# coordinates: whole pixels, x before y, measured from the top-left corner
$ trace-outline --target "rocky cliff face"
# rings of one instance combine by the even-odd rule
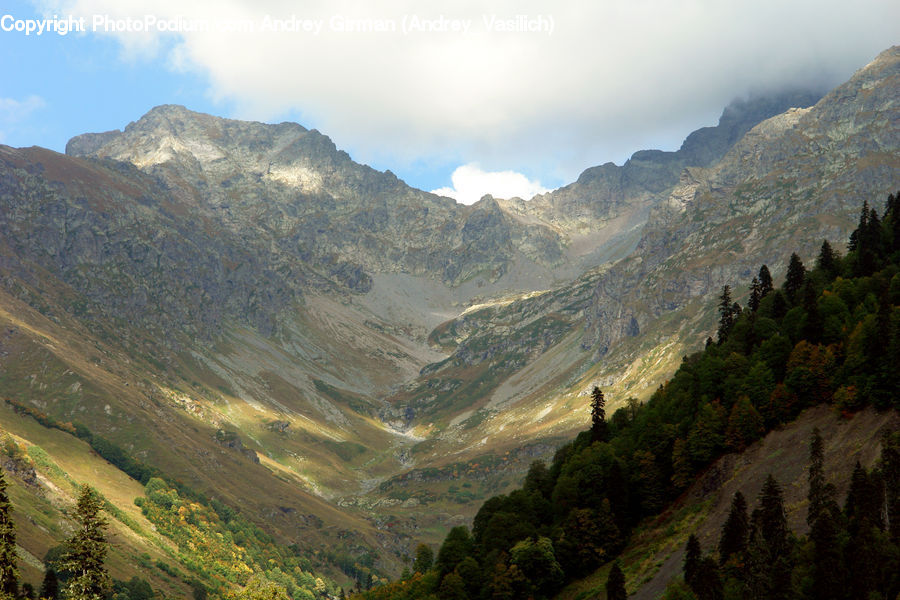
[[[563,241],[549,228],[539,225],[524,225],[504,215],[492,200],[469,207],[411,188],[388,172],[382,173],[356,163],[325,136],[292,123],[270,125],[222,119],[192,112],[177,106],[159,106],[123,131],[75,137],[67,146],[67,154],[120,161],[132,164],[164,181],[185,205],[247,238],[264,239],[286,263],[301,260],[358,292],[368,292],[370,273],[404,273],[437,278],[451,287],[478,275],[494,281],[506,274],[511,262],[521,257],[550,268],[564,261]]]
[[[643,324],[685,304],[691,298],[716,293],[725,283],[743,290],[761,264],[767,263],[777,277],[782,276],[790,253],[795,250],[808,259],[813,258],[824,238],[842,248],[863,200],[885,197],[900,179],[900,115],[897,98],[900,87],[900,48],[890,49],[809,109],[793,109],[762,122],[745,134],[714,167],[685,169],[666,201],[653,208],[635,253],[608,273],[597,285],[592,309],[587,312],[585,345],[596,348],[601,356],[622,336],[632,318]]]
[[[706,167],[718,161],[753,126],[792,107],[808,107],[815,103],[823,94],[797,90],[773,96],[736,100],[725,109],[717,126],[703,128],[690,134],[678,151],[644,150],[636,153],[621,167],[608,163],[585,170],[574,183],[527,201],[515,199],[503,204],[514,214],[526,215],[552,225],[572,238],[586,237],[595,241],[583,251],[587,255],[600,240],[605,241],[604,229],[612,229],[606,235],[615,235],[630,231],[643,224],[650,208],[664,199],[676,183],[682,170],[687,167]]]

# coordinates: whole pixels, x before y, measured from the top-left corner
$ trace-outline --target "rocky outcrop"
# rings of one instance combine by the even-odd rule
[[[628,333],[625,323],[633,317],[641,327],[664,313],[679,308],[692,298],[714,294],[725,284],[742,291],[761,264],[768,264],[776,278],[782,276],[791,251],[798,251],[805,259],[812,259],[825,238],[842,249],[864,199],[876,205],[900,182],[900,47],[885,52],[810,109],[792,109],[764,121],[747,132],[714,167],[686,169],[665,201],[652,209],[635,253],[611,269],[597,284],[591,308],[587,312],[585,345],[594,348],[600,356]]]

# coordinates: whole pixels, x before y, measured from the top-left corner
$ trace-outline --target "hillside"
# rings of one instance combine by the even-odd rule
[[[426,564],[398,582],[365,593],[366,599],[444,597],[475,598],[492,596],[550,598],[568,584],[603,567],[634,591],[646,587],[643,597],[656,597],[669,582],[666,597],[722,598],[726,588],[729,598],[819,598],[826,588],[837,598],[855,594],[894,597],[900,590],[895,561],[900,535],[900,433],[894,431],[900,406],[900,249],[900,196],[890,194],[882,213],[864,203],[844,257],[823,240],[814,268],[806,268],[794,252],[784,284],[777,289],[765,264],[753,280],[745,308],[733,300],[729,285],[720,291],[717,339],[709,338],[703,351],[685,357],[672,378],[645,403],[632,402],[606,418],[604,393],[596,386],[591,393],[591,427],[557,451],[551,464],[534,461],[521,488],[486,500],[474,518],[472,528],[454,527],[441,545],[434,565]],[[737,518],[732,498],[739,492],[759,500],[751,521],[744,503],[742,528],[729,539],[722,528],[723,501],[730,504],[728,523]],[[809,538],[796,538],[798,484],[808,468],[806,521]],[[797,460],[798,438],[820,423],[818,459]],[[693,531],[684,560],[685,596],[671,580],[682,560],[677,547]],[[805,409],[828,404],[832,414],[810,411],[798,423],[755,444],[767,432],[792,423]],[[860,417],[853,426],[837,426],[837,413],[847,418],[869,406],[883,413]],[[845,575],[822,573],[815,565],[824,559]],[[859,463],[871,464],[881,438],[879,463],[865,471]],[[836,465],[830,465],[832,484],[824,468],[826,449]],[[708,556],[702,558],[701,536],[707,541]],[[624,564],[609,571],[611,561]]]
[[[292,123],[273,125],[222,119],[170,105],[158,107],[123,130],[75,137],[64,155],[37,148],[0,148],[0,392],[10,405],[73,427],[52,459],[62,466],[67,451],[83,455],[85,439],[102,439],[119,449],[112,462],[150,474],[239,513],[282,546],[298,544],[312,567],[339,580],[398,572],[418,541],[438,541],[452,525],[468,524],[483,500],[517,486],[533,459],[546,458],[584,427],[589,389],[602,384],[615,410],[631,396],[645,401],[708,336],[716,319],[709,299],[725,285],[745,286],[757,265],[767,262],[778,279],[786,272],[786,246],[808,259],[824,239],[843,240],[855,224],[860,198],[881,197],[899,178],[896,90],[900,88],[900,50],[893,47],[826,96],[803,92],[737,102],[725,110],[718,126],[692,133],[678,152],[638,152],[625,165],[592,167],[570,186],[530,200],[485,198],[471,207],[413,189],[392,175],[355,163],[323,134]],[[25,444],[44,446],[39,433],[12,419],[7,430]],[[119,498],[131,507],[142,488],[135,482]]]

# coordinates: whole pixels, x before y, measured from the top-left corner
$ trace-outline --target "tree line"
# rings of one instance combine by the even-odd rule
[[[747,307],[735,302],[727,285],[720,294],[717,339],[708,338],[705,350],[684,358],[676,373],[643,404],[630,401],[607,420],[602,390],[593,390],[591,427],[558,450],[549,466],[539,461],[531,466],[520,489],[487,500],[474,518],[472,528],[453,527],[439,548],[433,563],[416,560],[414,570],[396,582],[363,593],[367,600],[434,598],[450,600],[549,598],[565,584],[618,557],[636,523],[658,513],[692,483],[697,474],[725,452],[740,451],[773,428],[791,421],[804,409],[825,402],[848,414],[870,405],[879,409],[900,408],[900,229],[900,195],[890,195],[881,216],[865,202],[844,257],[825,240],[813,267],[807,268],[797,254],[791,255],[783,284],[778,288],[765,264],[751,282]],[[626,585],[617,567],[610,589],[615,598]]]

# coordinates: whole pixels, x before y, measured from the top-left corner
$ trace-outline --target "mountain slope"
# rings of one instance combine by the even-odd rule
[[[268,125],[220,119],[174,106],[158,107],[124,130],[74,137],[63,156],[41,148],[0,148],[0,345],[2,394],[63,421],[82,421],[135,456],[212,496],[245,509],[286,543],[301,538],[322,549],[352,530],[360,532],[358,547],[386,548],[380,567],[396,571],[413,535],[437,539],[450,523],[465,522],[477,507],[474,500],[513,485],[533,458],[546,455],[587,421],[585,392],[598,381],[612,390],[613,408],[630,395],[646,397],[712,329],[707,297],[724,283],[747,282],[750,267],[768,261],[778,277],[788,246],[809,253],[825,236],[835,240],[848,232],[860,195],[894,186],[897,173],[897,49],[892,49],[814,106],[759,120],[816,98],[806,93],[727,108],[717,127],[694,133],[677,153],[639,152],[624,166],[605,165],[588,170],[572,185],[530,201],[485,199],[470,208],[409,187],[395,177],[355,163],[325,136],[295,124]]]

